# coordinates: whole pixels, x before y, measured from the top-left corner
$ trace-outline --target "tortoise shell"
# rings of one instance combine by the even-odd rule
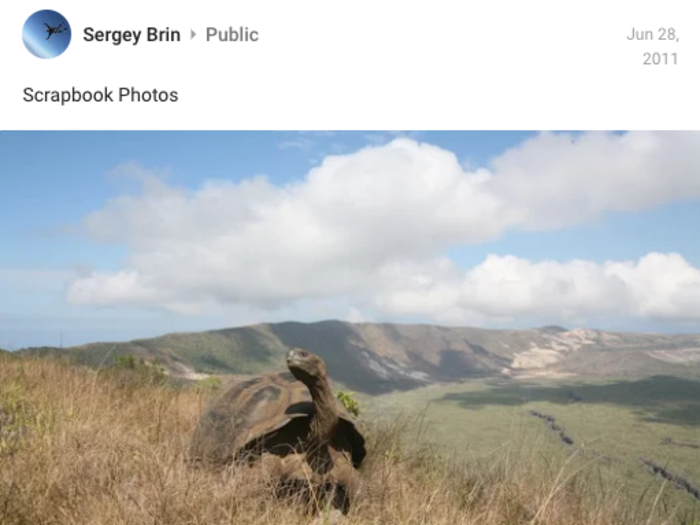
[[[192,460],[216,464],[224,464],[249,453],[254,457],[266,451],[282,456],[302,451],[301,446],[309,434],[311,418],[314,412],[311,396],[308,389],[289,372],[284,372],[234,379],[219,395],[215,396],[202,416],[193,437],[190,452]],[[339,415],[339,427],[331,446],[349,453],[355,468],[359,467],[366,454],[365,441],[346,409],[339,400],[335,399]]]

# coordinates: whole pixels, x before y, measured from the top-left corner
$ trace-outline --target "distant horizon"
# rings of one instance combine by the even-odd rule
[[[153,335],[141,337],[120,338],[93,340],[70,344],[64,344],[62,348],[67,348],[93,344],[115,344],[159,338],[172,335],[213,332],[240,329],[263,325],[299,324],[310,325],[333,322],[355,325],[389,325],[412,326],[424,326],[453,329],[469,329],[489,331],[512,331],[545,330],[549,328],[559,329],[565,332],[570,332],[576,330],[591,330],[596,332],[613,333],[621,333],[643,335],[696,335],[700,336],[700,332],[685,332],[679,331],[675,332],[628,330],[611,330],[598,328],[590,326],[580,326],[568,327],[550,324],[546,325],[519,328],[497,327],[484,327],[461,325],[446,325],[434,323],[408,322],[397,322],[347,321],[329,318],[312,321],[298,321],[292,320],[269,322],[262,322],[240,325],[236,325],[199,330],[192,330],[159,332]],[[26,349],[43,347],[52,348],[61,348],[61,346],[50,344],[36,344],[26,345],[15,348],[8,348],[0,344],[0,349],[15,351]]]

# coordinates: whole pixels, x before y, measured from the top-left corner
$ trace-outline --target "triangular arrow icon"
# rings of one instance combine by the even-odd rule
[[[191,39],[193,39],[196,35],[194,31],[192,29],[191,31]]]

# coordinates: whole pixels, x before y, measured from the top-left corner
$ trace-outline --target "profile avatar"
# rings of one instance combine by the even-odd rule
[[[39,58],[45,59],[50,58],[54,58],[62,54],[69,46],[71,39],[71,31],[70,26],[64,16],[55,11],[49,10],[42,10],[34,13],[25,22],[22,35],[24,44],[30,53]]]

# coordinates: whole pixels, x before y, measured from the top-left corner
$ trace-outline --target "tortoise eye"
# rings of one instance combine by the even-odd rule
[[[301,357],[308,357],[309,353],[303,350],[299,350],[298,353]]]

